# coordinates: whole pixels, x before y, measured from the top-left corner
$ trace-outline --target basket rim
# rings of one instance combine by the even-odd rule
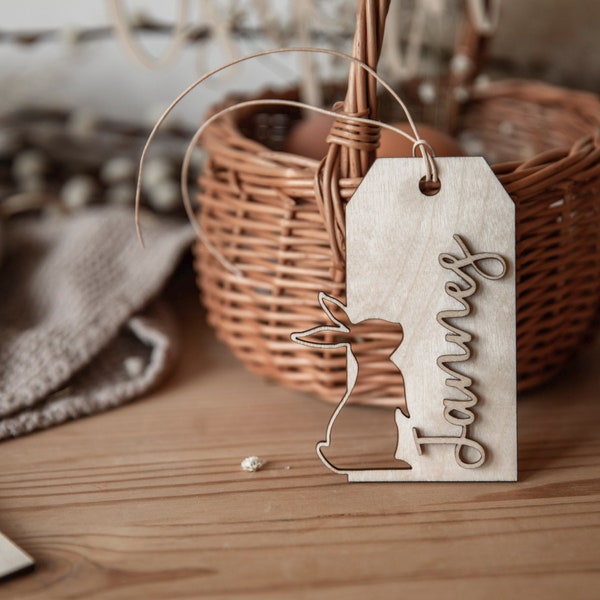
[[[472,86],[470,96],[465,106],[500,98],[509,98],[513,100],[545,105],[561,104],[572,107],[596,123],[596,131],[578,138],[572,143],[560,147],[543,150],[525,161],[519,160],[491,163],[492,168],[499,173],[511,172],[545,164],[568,159],[571,149],[576,149],[580,154],[583,148],[589,148],[591,138],[596,150],[600,150],[600,95],[587,91],[577,90],[538,80],[529,79],[509,78]],[[251,143],[257,153],[274,158],[278,156],[294,157],[299,168],[311,168],[319,165],[319,160],[306,157],[285,151],[271,149],[263,143],[244,134],[240,127],[241,123],[250,116],[259,112],[270,112],[276,109],[268,107],[245,107],[237,111],[227,113],[205,129],[202,139],[216,138],[223,144],[223,134],[218,130],[225,126],[231,135],[236,135]],[[299,94],[299,86],[277,87],[269,86],[255,94],[245,95],[235,91],[208,109],[207,117],[244,99],[280,98],[285,99],[296,98]]]
[[[508,78],[479,84],[472,86],[470,95],[469,102],[487,100],[491,98],[510,98],[545,105],[568,104],[579,109],[590,109],[590,115],[600,124],[600,95],[590,91],[574,89],[538,80],[530,79]]]

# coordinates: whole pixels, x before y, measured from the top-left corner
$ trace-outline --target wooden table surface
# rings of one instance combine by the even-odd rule
[[[184,355],[175,373],[159,391],[129,406],[0,445],[0,529],[37,560],[36,572],[0,584],[0,598],[361,598],[427,598],[600,598],[600,343],[584,352],[555,383],[519,399],[519,483],[482,484],[349,484],[321,466],[313,447],[322,436],[332,407],[311,398],[268,383],[244,371],[203,324],[203,316],[194,299],[178,302],[184,340]],[[349,408],[349,418],[358,433],[377,431],[387,414],[377,409]],[[264,469],[253,474],[240,470],[240,459],[253,454],[269,461]]]

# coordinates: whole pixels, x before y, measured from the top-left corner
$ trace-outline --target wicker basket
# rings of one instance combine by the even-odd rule
[[[316,300],[319,290],[344,299],[344,206],[370,166],[378,143],[378,129],[336,122],[328,139],[329,151],[321,162],[274,150],[284,122],[294,119],[288,110],[259,110],[241,112],[221,118],[207,129],[202,139],[209,158],[199,181],[202,226],[217,249],[244,272],[242,277],[230,273],[198,243],[196,257],[199,282],[209,321],[221,337],[250,370],[337,403],[346,388],[345,351],[309,349],[290,342],[290,333],[323,323],[324,316]],[[525,81],[499,83],[471,89],[470,100],[453,113],[459,131],[476,134],[483,145],[483,153],[494,160],[493,169],[517,206],[517,353],[519,389],[524,390],[550,379],[594,332],[600,309],[600,100],[594,96]],[[362,368],[369,370],[369,388],[354,389],[353,399],[363,403],[396,405],[403,392],[388,380],[386,331],[361,331],[361,339],[352,343]],[[359,5],[354,55],[375,67],[379,53],[388,2],[363,1]],[[363,70],[352,66],[343,112],[376,117],[376,89]],[[472,51],[481,52],[481,40],[467,36]]]

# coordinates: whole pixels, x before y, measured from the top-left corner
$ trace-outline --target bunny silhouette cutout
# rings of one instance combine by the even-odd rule
[[[369,370],[360,368],[361,363],[365,364],[374,357],[368,340],[375,332],[385,330],[385,338],[389,343],[382,348],[387,360],[380,362],[381,366],[378,370],[378,375],[383,376],[389,381],[391,376],[398,379],[397,389],[402,389],[404,381],[402,373],[391,357],[401,342],[403,331],[400,324],[380,319],[368,319],[355,323],[351,322],[347,313],[347,307],[337,299],[320,291],[318,298],[320,305],[332,324],[318,326],[305,331],[292,333],[291,338],[294,342],[311,348],[324,349],[345,349],[347,366],[346,392],[336,407],[328,423],[325,440],[318,443],[316,448],[319,458],[332,471],[343,474],[356,469],[351,467],[341,468],[335,465],[326,457],[325,452],[332,447],[333,437],[339,441],[341,437],[334,426],[337,422],[339,427],[341,410],[351,401],[353,393],[370,389],[374,386],[368,378],[372,375]],[[378,464],[376,468],[402,468],[401,464],[395,457],[397,443],[389,443],[389,448],[384,452],[390,456],[385,460],[385,464]],[[389,431],[377,431],[383,444],[388,445],[387,440],[393,439],[397,442],[398,433],[393,413],[390,413]],[[407,405],[394,407],[409,418]],[[382,352],[380,342],[378,352]]]

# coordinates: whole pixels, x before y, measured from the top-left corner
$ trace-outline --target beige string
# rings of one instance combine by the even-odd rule
[[[107,0],[108,11],[116,33],[125,48],[138,63],[150,69],[156,69],[171,63],[185,45],[189,4],[188,0],[179,0],[177,16],[174,29],[173,37],[169,46],[161,57],[153,57],[145,51],[135,42],[128,19],[122,5],[122,0]]]
[[[403,9],[401,0],[390,3],[386,24],[386,34],[383,38],[383,45],[386,51],[382,53],[382,59],[386,68],[386,72],[403,81],[407,80],[417,75],[422,58],[422,51],[425,33],[425,26],[428,20],[431,20],[431,1],[422,0],[416,3],[410,15],[406,15],[406,8]],[[401,24],[410,19],[410,26],[408,30],[408,37],[405,47],[401,44],[402,36]]]
[[[364,117],[349,115],[291,100],[275,99],[263,99],[249,100],[224,108],[211,116],[199,127],[189,144],[184,157],[181,174],[181,188],[185,210],[198,238],[221,264],[236,276],[243,276],[241,270],[227,260],[211,242],[198,222],[192,209],[187,182],[191,155],[205,129],[217,119],[226,114],[248,106],[267,105],[287,105],[306,109],[355,123],[375,125],[394,132],[413,142],[413,157],[420,150],[424,162],[426,181],[438,182],[438,172],[431,146],[428,142],[420,137],[415,124],[405,104],[389,84],[378,75],[376,71],[359,59],[338,51],[326,49],[299,47],[301,48],[282,48],[263,51],[242,57],[216,68],[202,76],[185,89],[169,106],[157,121],[148,138],[141,154],[135,201],[135,221],[138,237],[143,247],[143,238],[140,226],[140,202],[144,163],[150,146],[159,128],[178,103],[198,86],[207,79],[232,66],[264,55],[297,52],[307,52],[328,54],[345,59],[358,65],[376,79],[390,94],[402,109],[412,130],[414,137],[392,125]]]
[[[226,58],[233,60],[238,53],[233,39],[233,32],[231,31],[232,23],[222,12],[214,0],[200,0],[200,6],[203,20],[209,27],[215,42],[211,46],[216,46],[216,50],[221,50]],[[203,44],[199,44],[196,54],[196,69],[198,74],[204,72],[204,60],[207,54],[207,45]],[[225,81],[230,81],[227,75]]]
[[[479,34],[486,37],[490,36],[496,31],[499,19],[501,3],[501,0],[467,0],[467,9],[472,23]]]

